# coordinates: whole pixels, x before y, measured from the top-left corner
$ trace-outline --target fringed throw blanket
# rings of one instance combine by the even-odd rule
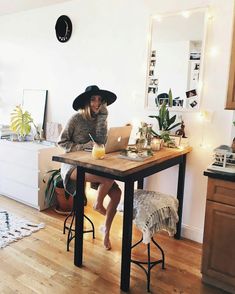
[[[2,248],[13,242],[18,240],[26,236],[33,234],[31,233],[37,231],[45,226],[43,223],[37,224],[31,222],[25,219],[20,218],[17,216],[4,210],[0,209],[0,248]]]
[[[143,243],[149,243],[153,235],[161,230],[164,230],[168,232],[171,237],[176,233],[176,224],[178,221],[178,213],[177,215],[178,207],[178,200],[172,196],[153,191],[149,191],[137,189],[134,193],[134,200],[133,207],[134,205],[133,216],[135,225],[142,231],[143,235]]]

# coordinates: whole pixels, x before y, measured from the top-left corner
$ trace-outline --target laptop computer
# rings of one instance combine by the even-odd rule
[[[130,136],[132,130],[132,126],[123,126],[121,127],[112,127],[108,130],[107,137],[107,141],[105,145],[105,153],[109,153],[121,150],[127,148]],[[92,148],[85,148],[84,151],[92,151]]]
[[[112,127],[108,130],[107,137],[107,141],[105,145],[105,153],[109,153],[121,150],[127,148],[131,132],[132,128],[132,126],[123,126],[121,127]]]

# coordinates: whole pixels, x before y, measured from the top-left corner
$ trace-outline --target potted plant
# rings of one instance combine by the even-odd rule
[[[60,168],[58,169],[54,169],[47,171],[43,180],[44,183],[46,183],[45,196],[45,202],[47,206],[54,206],[56,211],[60,213],[65,213],[71,212],[71,211],[73,207],[73,196],[70,194],[64,189],[63,180],[61,176],[61,170]],[[87,203],[87,199],[85,196],[84,201],[84,205],[88,204]]]
[[[17,105],[13,111],[12,110],[10,121],[10,126],[11,130],[15,132],[18,136],[18,140],[21,141],[25,141],[26,136],[29,135],[29,134],[31,130],[31,125],[32,123],[37,132],[37,136],[38,135],[38,131],[36,126],[31,115],[28,111],[24,111],[22,107],[19,104],[18,107]]]
[[[232,152],[235,153],[235,138],[234,136],[231,147],[232,148]],[[235,121],[233,121],[233,125],[235,126]]]
[[[61,169],[48,170],[43,180],[44,183],[46,183],[45,196],[45,202],[47,206],[54,206],[57,212],[69,212],[72,210],[73,204],[73,196],[70,195],[64,188],[63,181],[61,175]],[[47,178],[48,173],[49,177]]]
[[[152,134],[164,140],[164,142],[170,142],[170,130],[182,124],[180,123],[182,122],[176,123],[175,124],[176,116],[177,115],[170,117],[168,106],[172,107],[173,102],[171,89],[170,89],[168,95],[167,93],[163,93],[158,95],[157,100],[155,100],[156,105],[158,108],[159,98],[164,98],[164,99],[159,109],[159,114],[157,115],[151,115],[148,117],[157,119],[159,128],[159,134],[153,130],[152,129]],[[166,101],[167,99],[168,103]]]

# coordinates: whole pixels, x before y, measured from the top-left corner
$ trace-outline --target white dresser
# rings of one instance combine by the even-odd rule
[[[46,172],[51,169],[60,167],[60,164],[52,161],[52,156],[60,154],[64,152],[57,147],[44,145],[32,142],[12,142],[4,140],[0,140],[0,194],[11,198],[38,209],[42,210],[46,208],[44,201],[45,184],[43,182],[43,178]]]

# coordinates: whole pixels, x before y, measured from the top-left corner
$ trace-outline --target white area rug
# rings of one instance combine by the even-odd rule
[[[2,248],[8,245],[13,242],[23,238],[23,237],[28,236],[44,227],[45,226],[43,223],[37,224],[31,222],[25,219],[19,217],[7,211],[0,208],[0,248]]]

